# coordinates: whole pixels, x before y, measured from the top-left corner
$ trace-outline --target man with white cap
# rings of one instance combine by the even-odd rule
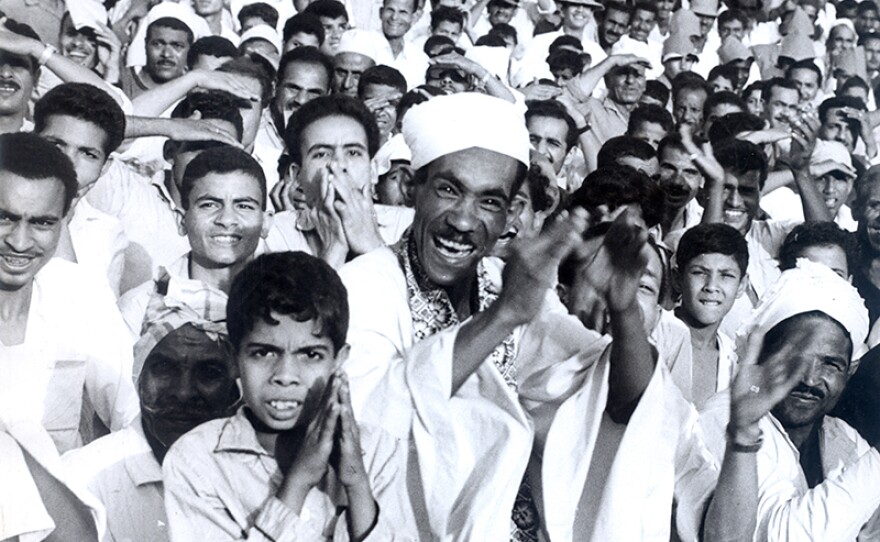
[[[333,93],[342,93],[353,97],[357,96],[359,79],[365,70],[376,65],[375,59],[378,55],[381,45],[380,37],[375,33],[353,29],[343,34],[333,60],[334,68],[331,87]]]
[[[817,141],[815,149],[810,159],[810,172],[818,190],[822,196],[831,217],[840,227],[848,231],[856,231],[857,223],[853,218],[851,210],[846,204],[852,191],[856,177],[856,171],[852,163],[852,157],[846,147],[839,142],[827,141]]]
[[[554,381],[555,370],[563,365],[574,372],[577,383],[590,382],[588,374],[609,341],[584,328],[576,318],[567,315],[552,290],[560,261],[579,246],[586,221],[582,213],[567,215],[536,238],[512,250],[501,280],[482,261],[519,213],[511,203],[529,161],[528,136],[517,108],[497,99],[469,92],[434,98],[410,110],[404,120],[403,132],[412,153],[415,176],[413,225],[396,246],[371,251],[343,267],[341,274],[348,290],[351,308],[350,357],[345,369],[352,380],[353,405],[361,420],[382,419],[389,432],[412,436],[419,458],[419,474],[432,538],[499,540],[508,536],[510,525],[502,511],[512,508],[532,442],[533,426],[542,431],[549,418],[534,419],[522,409],[562,399],[573,390],[570,373]],[[616,224],[595,258],[581,267],[611,307],[612,327],[621,335],[643,325],[633,295],[641,271],[645,232],[629,217]],[[646,341],[624,341],[610,348],[611,370],[607,408],[621,414],[638,401],[655,366]],[[521,494],[513,514],[517,529],[536,529],[538,521]],[[397,398],[403,374],[411,397]],[[607,374],[603,368],[596,381],[599,386]]]
[[[282,45],[281,38],[275,29],[268,25],[260,24],[252,27],[242,33],[239,50],[242,55],[254,54],[258,54],[270,61],[273,66],[278,66],[282,52]]]
[[[673,32],[669,36],[663,43],[662,54],[662,60],[664,71],[662,75],[657,79],[668,88],[672,89],[672,80],[680,73],[691,70],[693,66],[699,60],[697,55],[698,51],[690,36],[685,33]]]
[[[758,347],[757,365],[787,371],[801,371],[799,382],[759,423],[759,429],[754,435],[758,483],[758,517],[754,540],[868,540],[877,535],[873,519],[880,505],[880,454],[842,420],[829,416],[864,350],[864,342],[868,332],[868,314],[856,289],[826,266],[802,259],[795,268],[785,271],[775,285],[766,293],[751,320],[736,334],[739,351],[743,357],[748,344]],[[727,420],[725,391],[709,401],[700,422],[710,448],[716,456],[722,451]]]

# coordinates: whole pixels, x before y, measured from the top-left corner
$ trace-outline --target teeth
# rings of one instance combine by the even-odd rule
[[[741,217],[745,215],[745,212],[741,210],[724,210],[724,214],[726,218],[735,219],[741,218]]]
[[[233,244],[238,241],[238,237],[230,235],[217,235],[212,237],[213,241],[223,244]]]
[[[17,267],[23,267],[27,265],[31,262],[31,258],[27,257],[3,256],[4,261],[8,263],[10,266]]]
[[[280,410],[288,410],[296,408],[300,405],[300,401],[290,401],[274,400],[269,403],[274,409]]]
[[[438,237],[434,238],[436,243],[441,249],[460,255],[466,254],[472,252],[474,249],[473,245],[469,244],[460,243]]]

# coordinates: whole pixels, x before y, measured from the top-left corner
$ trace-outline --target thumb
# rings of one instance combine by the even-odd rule
[[[201,111],[197,110],[195,110],[189,117],[190,120],[201,120],[202,116]]]

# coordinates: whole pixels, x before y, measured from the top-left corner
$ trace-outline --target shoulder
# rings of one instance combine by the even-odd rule
[[[72,450],[64,454],[62,458],[65,467],[78,478],[84,481],[88,484],[102,472],[121,462],[128,457],[145,453],[152,453],[146,440],[137,430],[133,424],[141,422],[139,417],[132,424],[119,431],[113,432],[90,443],[84,447]]]
[[[177,440],[168,451],[163,462],[163,470],[166,474],[170,471],[191,472],[197,467],[208,463],[204,458],[212,456],[215,452],[221,435],[225,429],[234,417],[225,417],[206,422],[189,431]]]
[[[396,277],[403,281],[403,275],[395,254],[389,247],[381,247],[359,256],[342,266],[339,273],[347,288],[359,288],[363,285],[370,285],[378,280],[384,282],[393,282]]]
[[[37,274],[35,280],[41,289],[54,300],[66,303],[73,300],[84,301],[89,303],[111,301],[115,299],[104,277],[95,276],[89,269],[79,264],[54,257]]]

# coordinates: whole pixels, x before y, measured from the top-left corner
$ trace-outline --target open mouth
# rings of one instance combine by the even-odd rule
[[[5,96],[10,96],[21,90],[21,86],[16,82],[12,80],[2,80],[0,83],[0,95]]]
[[[746,211],[741,209],[724,209],[723,212],[724,222],[738,222],[742,220],[746,217]]]
[[[15,270],[21,270],[25,269],[33,262],[34,258],[33,256],[12,255],[5,254],[0,257],[7,268]]]
[[[432,239],[438,253],[445,258],[452,260],[458,260],[470,257],[476,250],[475,245],[471,243],[454,241],[440,236],[434,236]]]
[[[229,234],[220,234],[216,235],[212,235],[211,239],[215,244],[226,245],[234,245],[238,243],[241,239],[241,235]]]
[[[290,420],[298,416],[303,402],[296,400],[273,399],[266,402],[271,417],[277,420]]]

